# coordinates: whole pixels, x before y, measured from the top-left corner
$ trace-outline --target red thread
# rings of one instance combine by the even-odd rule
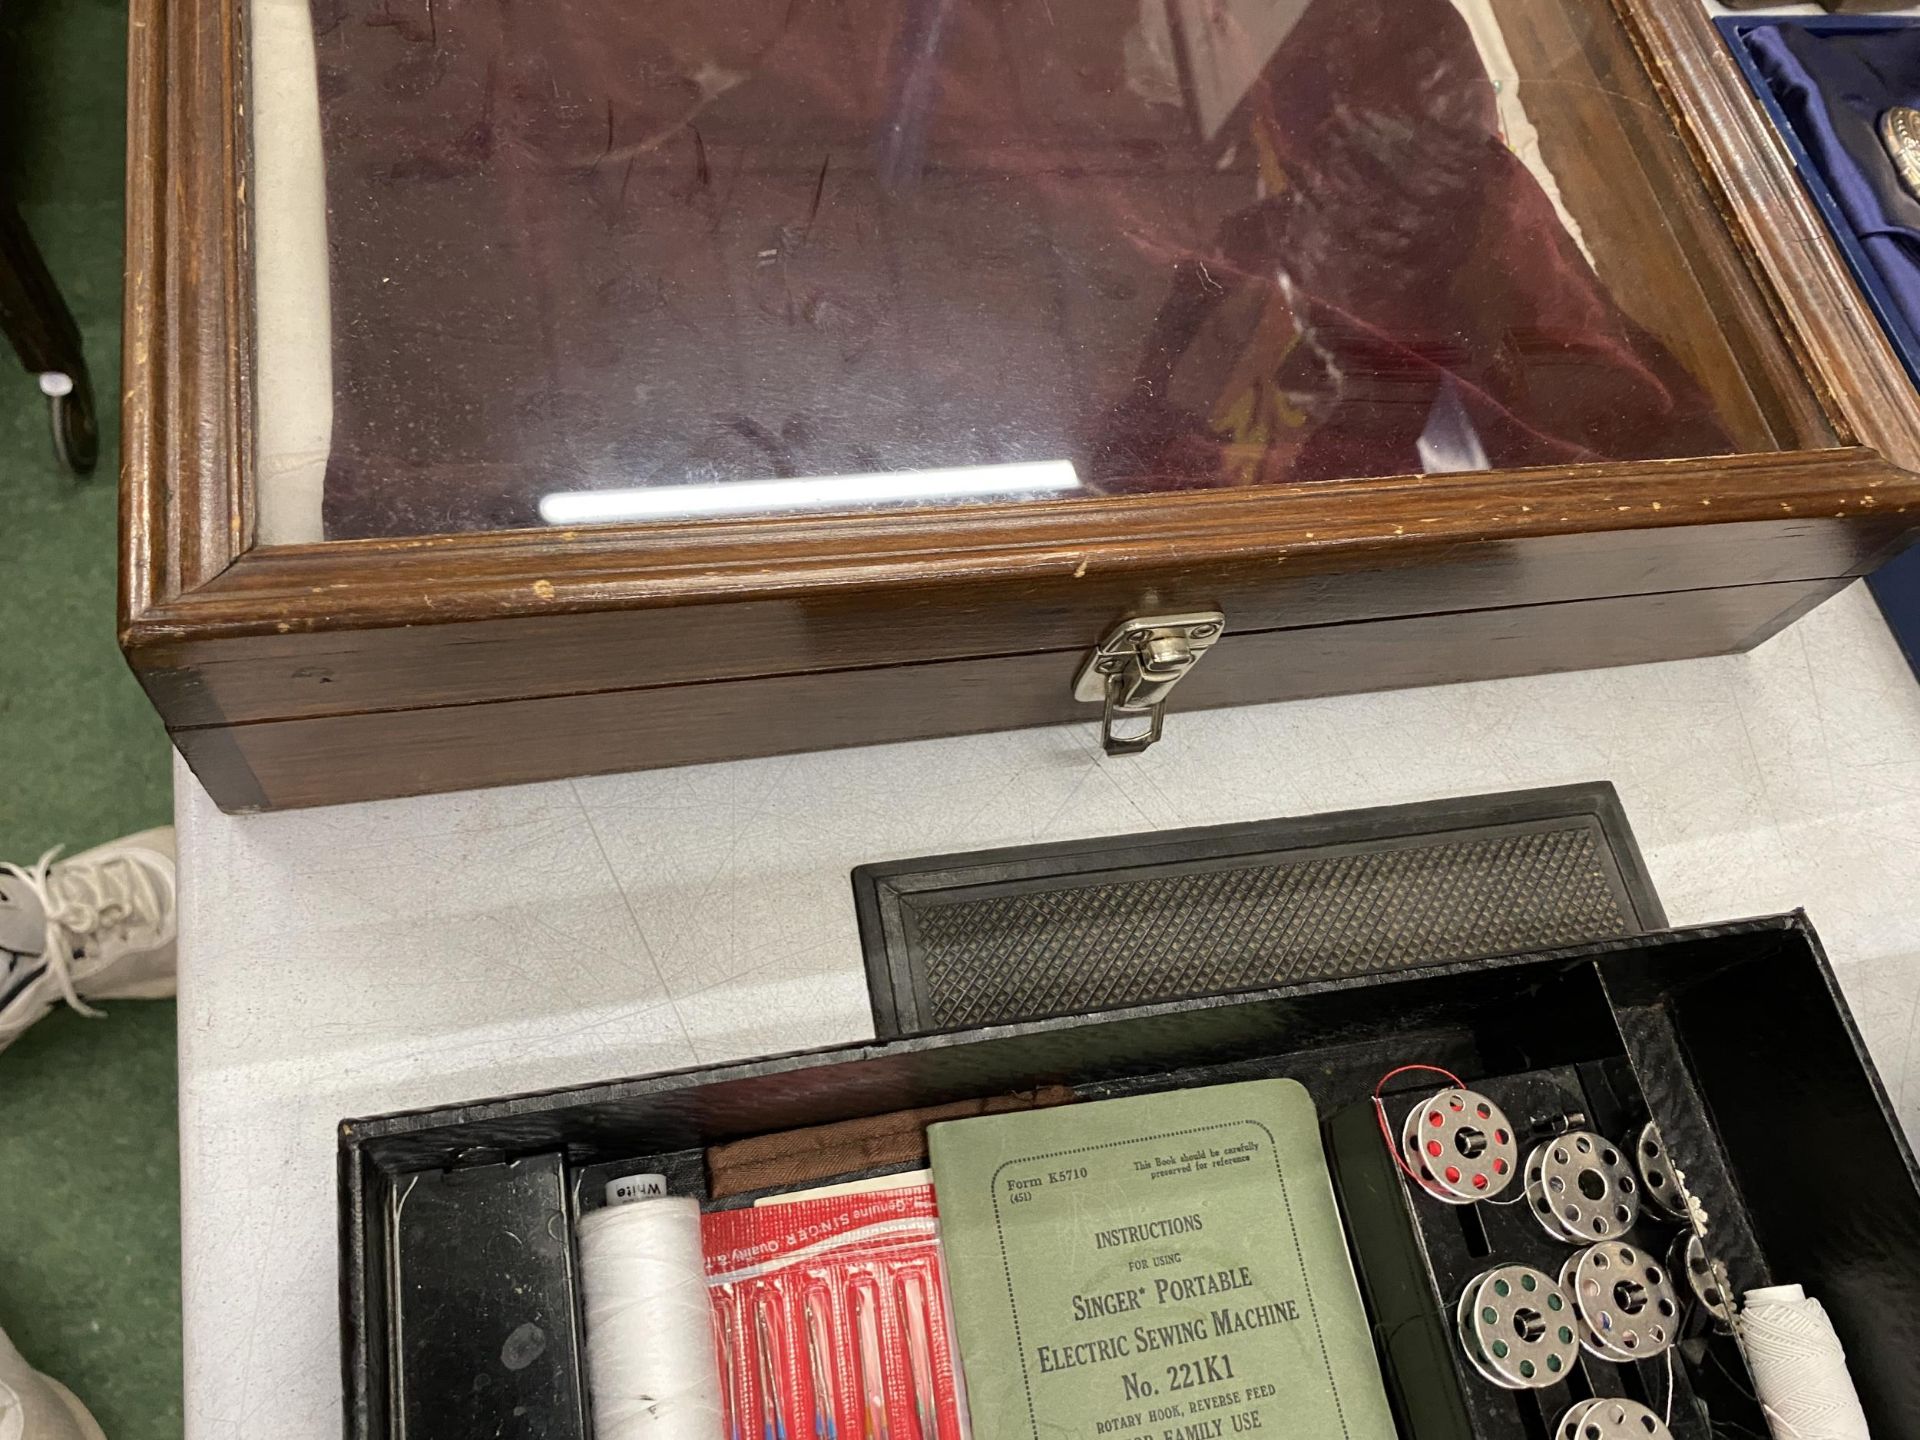
[[[1398,1066],[1383,1075],[1377,1083],[1372,1097],[1381,1133],[1390,1155],[1400,1170],[1418,1185],[1424,1186],[1419,1177],[1401,1155],[1392,1133],[1387,1117],[1382,1092],[1386,1085],[1399,1074],[1415,1071],[1428,1072],[1444,1076],[1457,1088],[1463,1088],[1463,1082],[1448,1069],[1425,1064],[1416,1063]],[[1432,1123],[1440,1123],[1436,1115]]]

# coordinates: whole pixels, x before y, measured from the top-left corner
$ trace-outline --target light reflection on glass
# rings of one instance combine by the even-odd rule
[[[541,519],[550,525],[712,518],[741,515],[851,509],[875,505],[926,505],[997,498],[1015,500],[1057,495],[1082,488],[1073,463],[1061,460],[985,465],[889,473],[811,477],[605,490],[560,491],[542,495],[538,506]]]

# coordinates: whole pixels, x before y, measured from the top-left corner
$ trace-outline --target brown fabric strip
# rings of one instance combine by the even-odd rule
[[[1068,1086],[1047,1086],[1034,1091],[957,1102],[764,1135],[712,1147],[707,1154],[710,1198],[717,1200],[757,1191],[792,1188],[927,1159],[926,1127],[932,1123],[1070,1104],[1077,1096]]]

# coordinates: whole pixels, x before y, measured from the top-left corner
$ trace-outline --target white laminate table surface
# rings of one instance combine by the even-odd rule
[[[341,1428],[334,1129],[341,1118],[865,1038],[871,1031],[847,871],[858,863],[930,853],[1283,816],[1596,779],[1617,784],[1673,922],[1704,922],[1805,906],[1819,929],[1909,1133],[1920,1133],[1920,1083],[1912,1080],[1920,983],[1920,691],[1864,588],[1857,585],[1751,655],[1174,716],[1165,742],[1141,758],[1106,760],[1087,725],[243,818],[220,815],[183,768],[177,802],[183,883],[180,1056],[187,1432],[191,1440],[336,1440]]]

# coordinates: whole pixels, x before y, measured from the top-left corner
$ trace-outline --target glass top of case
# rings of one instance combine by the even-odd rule
[[[1798,448],[1810,444],[1806,397],[1778,393],[1793,371],[1611,6],[1586,0],[301,0],[251,0],[259,427],[256,508],[261,543],[1191,490]]]

